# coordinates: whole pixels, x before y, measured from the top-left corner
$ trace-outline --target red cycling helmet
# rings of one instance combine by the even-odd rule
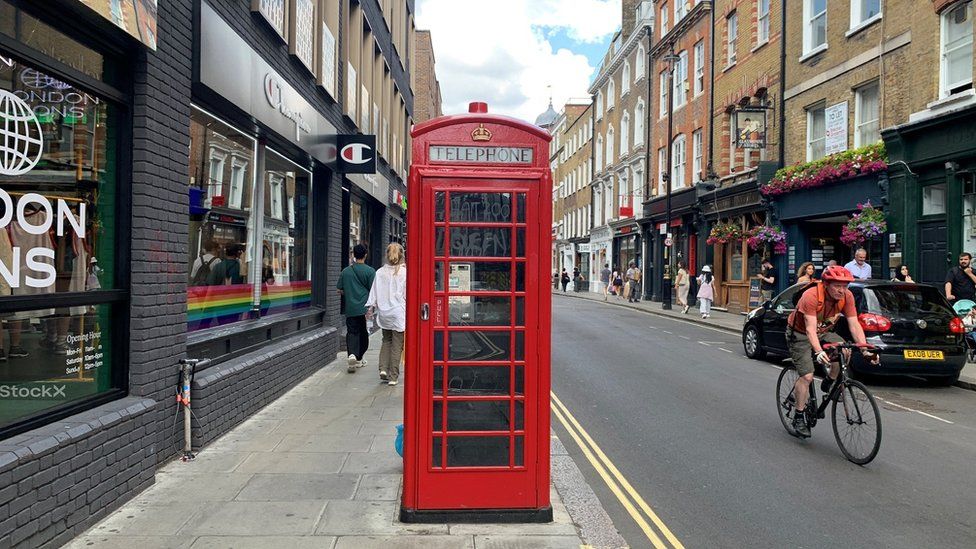
[[[826,268],[823,272],[821,278],[825,282],[842,282],[846,283],[853,282],[854,278],[851,272],[845,267],[835,265]]]

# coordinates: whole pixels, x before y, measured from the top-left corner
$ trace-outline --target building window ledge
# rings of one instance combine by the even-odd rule
[[[825,43],[803,54],[798,60],[798,62],[802,63],[820,54],[828,49],[828,45],[829,44]]]
[[[759,43],[754,47],[750,50],[750,53],[754,53],[758,51],[763,48],[770,43],[770,41],[767,37],[767,39]]]
[[[976,104],[976,90],[971,88],[966,90],[932,102],[928,103],[925,110],[919,112],[913,113],[909,116],[909,123],[913,123],[947,113],[965,107]]]
[[[859,33],[865,29],[871,26],[882,19],[884,13],[879,13],[849,29],[845,34],[845,38],[850,38],[855,35]]]

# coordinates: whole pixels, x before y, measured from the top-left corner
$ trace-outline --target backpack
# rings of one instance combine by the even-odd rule
[[[825,291],[823,283],[820,281],[815,281],[809,283],[798,291],[793,294],[792,299],[794,310],[797,306],[799,301],[806,292],[813,287],[817,287],[817,311],[818,321],[823,321],[820,317],[824,310],[825,304]],[[837,302],[840,311],[843,311],[846,304],[846,291],[845,296]]]
[[[212,257],[209,261],[203,263],[201,255],[201,265],[194,276],[191,282],[191,286],[201,286],[208,285],[209,276],[211,272],[211,267],[215,261],[219,261],[221,259],[216,256]]]

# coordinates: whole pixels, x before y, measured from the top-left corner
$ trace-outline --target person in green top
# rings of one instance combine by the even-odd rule
[[[338,293],[343,297],[344,303],[342,312],[345,316],[347,330],[346,339],[348,372],[353,373],[359,368],[363,367],[367,364],[363,357],[368,348],[368,340],[369,336],[366,320],[366,303],[375,275],[375,269],[365,264],[367,249],[363,244],[357,244],[352,251],[356,262],[341,271],[337,286]]]

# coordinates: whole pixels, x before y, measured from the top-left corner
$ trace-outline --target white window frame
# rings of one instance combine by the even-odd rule
[[[635,70],[634,83],[638,82],[645,74],[645,63],[646,51],[643,44],[639,44],[637,54],[635,61]]]
[[[613,109],[615,105],[616,87],[612,75],[607,85],[607,96],[606,101],[607,109],[606,107],[607,112]]]
[[[218,196],[222,196],[223,191],[222,187],[224,175],[224,166],[228,155],[227,151],[222,150],[212,146],[209,153],[209,177],[207,183],[208,192],[207,197],[211,199]]]
[[[735,111],[729,113],[729,135],[730,139],[729,144],[729,161],[730,173],[734,173],[737,166],[736,159],[737,141],[734,129],[736,124],[735,117]]]
[[[817,142],[821,142],[820,149],[825,152],[826,130],[825,111],[826,107],[824,102],[806,109],[807,126],[806,131],[806,161],[818,160],[826,155],[822,152],[819,156],[815,155],[814,148]],[[820,111],[820,116],[824,118],[824,135],[816,138],[812,135],[813,127],[813,120],[816,112]]]
[[[973,2],[969,1],[957,5],[945,11],[940,17],[940,98],[946,98],[953,94],[953,90],[959,90],[967,85],[971,88],[973,80],[972,75],[973,35],[972,31],[973,7]],[[969,10],[967,19],[970,32],[968,40],[955,45],[951,51],[947,51],[946,39],[948,18],[958,10]],[[967,49],[969,50],[970,62],[970,73],[968,79],[962,79],[955,82],[948,82],[948,58],[950,54]]]
[[[661,31],[661,36],[665,36],[668,32],[669,16],[668,7],[666,3],[661,5],[660,9]],[[681,1],[679,0],[672,0],[675,1]]]
[[[596,112],[597,120],[601,120],[603,115],[604,107],[604,103],[603,94],[602,90],[598,90],[596,97]]]
[[[271,209],[271,217],[278,220],[284,220],[284,213],[281,198],[281,193],[284,187],[285,181],[285,177],[274,173],[269,173],[269,202]]]
[[[645,130],[644,127],[646,116],[646,110],[643,98],[639,98],[635,107],[634,126],[634,137],[633,141],[635,149],[636,148],[643,145],[644,135]]]
[[[703,156],[703,132],[702,128],[698,128],[693,133],[693,163],[692,167],[693,171],[693,181],[697,183],[701,179]]]
[[[628,153],[630,148],[630,141],[629,137],[631,116],[629,112],[625,111],[621,119],[620,155],[622,156]]]
[[[804,16],[803,25],[803,56],[808,56],[828,48],[827,40],[827,4],[829,0],[824,0],[824,11],[812,14],[813,2],[817,0],[804,0],[803,11]],[[814,22],[822,17],[824,21],[824,42],[820,44],[813,44],[814,36]]]
[[[615,134],[614,129],[612,125],[610,125],[607,132],[606,149],[606,164],[608,167],[613,164],[614,160],[614,140]]]
[[[880,88],[878,79],[871,82],[860,87],[855,90],[855,109],[854,146],[855,148],[878,142],[880,139],[880,125],[879,114]],[[864,92],[870,89],[874,89],[877,96],[875,103],[875,108],[874,117],[868,120],[864,120],[865,113],[863,104]],[[862,136],[862,127],[872,123],[876,123],[878,127],[877,138],[867,142]]]
[[[631,80],[631,69],[630,65],[629,60],[625,60],[622,74],[621,85],[621,97],[629,93]]]
[[[770,33],[770,10],[771,0],[758,0],[757,5],[757,46],[767,43],[769,41]]]
[[[688,54],[687,50],[683,50],[678,55],[679,59],[675,71],[673,80],[675,101],[674,102],[674,108],[675,110],[687,104],[688,79]]]
[[[704,92],[704,88],[705,66],[704,41],[700,39],[694,46],[695,79],[694,88],[694,95],[697,96]]]
[[[231,179],[229,195],[229,207],[241,210],[243,199],[244,190],[247,184],[245,177],[247,169],[249,163],[247,159],[234,156],[231,161]]]
[[[861,12],[869,0],[850,0],[850,31],[856,31],[880,19],[883,15],[883,0],[876,0],[878,5],[878,13],[868,17],[862,18]]]
[[[668,85],[668,71],[666,70],[660,73],[659,78],[659,118],[662,118],[666,116],[668,111],[668,106],[667,104],[669,100]]]
[[[676,26],[681,19],[683,19],[687,15],[688,9],[687,0],[674,0],[674,22]]]
[[[598,135],[596,144],[597,146],[595,153],[595,162],[596,164],[595,169],[598,174],[603,168],[604,143],[604,139],[603,135]]]
[[[727,67],[730,67],[736,64],[737,58],[737,53],[736,46],[738,35],[738,21],[737,12],[733,12],[726,17],[727,37],[726,47],[727,49]]]
[[[664,174],[667,169],[667,147],[661,147],[658,151],[658,194],[662,195],[667,192],[664,179]]]
[[[685,184],[686,152],[686,136],[680,133],[674,140],[671,147],[672,151],[672,168],[671,173],[672,191],[684,188]]]

